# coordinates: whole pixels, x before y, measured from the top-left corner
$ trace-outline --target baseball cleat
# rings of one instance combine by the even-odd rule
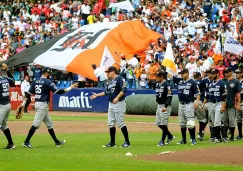
[[[158,142],[160,143],[157,144],[157,146],[164,146],[165,145],[163,141],[162,140]]]
[[[115,143],[111,143],[109,142],[108,144],[101,146],[105,148],[108,147],[108,148],[111,147],[116,147],[116,144]]]
[[[222,138],[222,142],[225,143],[229,142],[228,141],[228,139],[226,138]]]
[[[229,141],[234,141],[234,137],[230,137]]]
[[[188,143],[187,142],[183,140],[182,140],[176,144],[180,145]]]
[[[214,142],[215,140],[215,138],[211,138],[210,137],[209,142]]]
[[[198,133],[197,139],[201,141],[205,140],[204,139],[204,133]]]
[[[191,144],[192,145],[197,145],[197,143],[195,139],[192,139]]]
[[[14,149],[17,147],[13,144],[9,144],[3,149],[11,149],[9,150]]]
[[[165,142],[166,145],[171,143],[171,141],[172,141],[177,137],[173,136],[169,138],[168,137],[166,144]]]
[[[126,148],[131,147],[131,144],[125,141],[120,147],[122,148]]]
[[[222,140],[220,139],[215,139],[214,141],[215,145],[217,143],[222,143]]]
[[[242,138],[243,137],[238,135],[236,138],[236,140],[241,140]]]
[[[21,145],[24,147],[28,148],[32,148],[31,144],[29,143],[31,142],[25,142]]]
[[[56,147],[59,147],[65,144],[66,140],[62,140],[64,141],[60,141],[57,143],[55,143]]]

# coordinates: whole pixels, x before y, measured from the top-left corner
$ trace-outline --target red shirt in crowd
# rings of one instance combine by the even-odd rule
[[[219,76],[222,80],[224,77],[223,72],[225,68],[224,64],[223,66],[216,66],[215,69],[219,70]]]

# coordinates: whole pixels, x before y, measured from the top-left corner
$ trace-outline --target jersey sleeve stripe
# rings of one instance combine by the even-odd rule
[[[61,89],[57,89],[54,93],[55,94]]]

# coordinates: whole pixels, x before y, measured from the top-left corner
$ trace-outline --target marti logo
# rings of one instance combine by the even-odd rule
[[[81,96],[70,96],[72,97],[64,96],[60,96],[59,102],[58,106],[60,107],[67,108],[92,108],[92,106],[90,106],[89,101],[88,93],[81,92],[80,95]]]

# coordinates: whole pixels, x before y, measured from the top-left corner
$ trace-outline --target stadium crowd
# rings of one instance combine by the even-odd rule
[[[135,66],[132,62],[126,61],[124,54],[116,54],[121,57],[120,72],[127,80],[129,88],[149,88],[154,88],[155,81],[158,68],[163,68],[162,63],[165,54],[167,41],[171,42],[178,71],[187,68],[192,76],[194,72],[200,72],[203,78],[205,70],[211,67],[219,68],[221,77],[223,77],[223,68],[230,67],[234,70],[243,67],[243,60],[242,55],[238,56],[227,52],[223,53],[223,60],[215,62],[213,58],[215,45],[219,37],[223,45],[226,30],[234,34],[239,42],[243,44],[243,12],[242,1],[222,1],[200,0],[196,1],[190,0],[134,0],[131,2],[136,11],[119,10],[115,8],[108,9],[109,3],[100,0],[96,2],[71,0],[53,1],[48,0],[38,1],[33,3],[26,0],[10,0],[0,2],[0,60],[4,61],[27,48],[46,41],[54,37],[87,24],[92,24],[100,22],[110,22],[140,19],[146,27],[163,35],[163,38],[152,44],[141,54],[135,54],[133,61],[138,60],[139,64]],[[37,64],[19,68],[12,68],[12,72],[16,81],[22,81],[27,74],[31,79],[35,79],[41,76],[41,68]],[[85,81],[86,79],[80,76],[64,71],[54,71],[52,77],[55,80],[80,80]]]

